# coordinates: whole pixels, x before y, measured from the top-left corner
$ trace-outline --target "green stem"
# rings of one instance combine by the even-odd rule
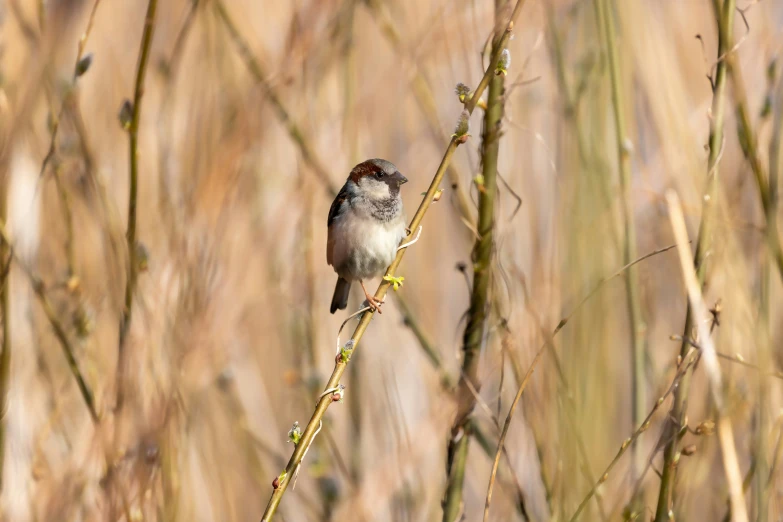
[[[608,57],[616,135],[616,147],[620,174],[621,200],[624,232],[623,251],[623,262],[626,264],[637,258],[636,237],[631,189],[632,178],[628,140],[626,133],[625,106],[614,24],[612,18],[609,0],[596,0],[599,29],[603,32]],[[636,426],[640,425],[645,414],[646,403],[644,362],[645,358],[645,329],[640,302],[638,272],[636,266],[630,266],[626,276],[626,296],[631,328],[632,394],[632,424]],[[631,481],[635,482],[640,468],[644,466],[637,446],[635,442],[632,446]]]
[[[470,433],[467,426],[470,414],[475,407],[476,399],[474,393],[481,389],[478,373],[480,354],[486,328],[492,279],[492,268],[494,245],[493,237],[495,214],[495,199],[497,191],[497,171],[503,109],[504,75],[495,75],[490,79],[482,136],[482,163],[483,185],[479,185],[479,203],[478,234],[473,251],[473,261],[474,277],[467,322],[463,337],[462,351],[463,355],[462,370],[456,393],[457,403],[457,413],[451,429],[451,438],[447,455],[448,476],[444,500],[443,522],[455,522],[462,510],[463,483]],[[496,0],[496,25],[501,23],[505,0]],[[496,33],[492,48],[497,49],[501,33]],[[489,64],[494,67],[495,62]]]
[[[726,93],[727,65],[726,60],[719,60],[714,81],[707,178],[707,194],[703,206],[694,257],[694,264],[699,284],[704,287],[707,275],[706,255],[712,244],[714,209],[717,199],[718,177],[718,166],[723,146],[724,109]],[[654,522],[665,522],[669,520],[670,502],[674,488],[675,466],[674,458],[677,453],[680,440],[679,434],[687,408],[687,400],[690,384],[690,374],[686,372],[674,394],[673,406],[663,437],[667,442],[665,447],[659,494]],[[725,0],[722,9],[718,4],[719,0],[715,0],[715,10],[719,33],[718,56],[721,57],[731,49],[732,43],[731,33],[735,4],[734,0]],[[689,303],[687,307],[683,338],[689,338],[693,325],[693,314]],[[687,342],[682,341],[679,353],[683,358],[690,348]]]

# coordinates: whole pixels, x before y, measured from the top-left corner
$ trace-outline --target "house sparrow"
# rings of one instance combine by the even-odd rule
[[[332,314],[338,309],[346,309],[352,281],[358,280],[364,292],[367,302],[372,309],[380,313],[381,302],[375,299],[365,288],[363,279],[381,276],[394,259],[398,247],[407,234],[400,188],[407,180],[392,163],[381,159],[370,159],[355,166],[331,206],[328,217],[327,261],[339,276],[337,281],[330,308]]]

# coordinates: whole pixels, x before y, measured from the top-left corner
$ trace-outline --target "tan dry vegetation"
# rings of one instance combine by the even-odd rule
[[[93,6],[91,0],[59,1],[8,0],[0,6],[0,164],[16,261],[9,274],[11,367],[6,413],[2,503],[4,520],[148,520],[256,521],[292,449],[285,434],[295,420],[304,425],[334,363],[335,335],[345,315],[326,313],[336,277],[325,261],[326,218],[332,195],[355,163],[372,156],[390,159],[412,181],[402,190],[409,217],[426,189],[462,108],[453,91],[458,81],[475,87],[484,68],[480,53],[493,26],[494,2],[388,2],[332,1],[224,1],[228,12],[328,180],[304,157],[214,9],[216,0],[160,2],[141,113],[138,236],[149,254],[148,270],[139,275],[129,336],[125,406],[115,415],[117,349],[127,270],[128,138],[117,117],[124,99],[131,99],[147,2],[100,1],[85,50],[93,63],[68,95],[78,41]],[[501,312],[492,316],[480,366],[481,400],[472,415],[494,445],[521,375],[551,332],[598,282],[623,266],[620,192],[609,76],[592,1],[529,0],[515,29],[507,85],[534,79],[508,90],[501,150],[495,289]],[[348,370],[346,402],[333,406],[280,510],[286,520],[440,520],[446,445],[455,408],[452,395],[402,319],[396,299],[389,299],[383,315],[374,319]],[[514,481],[520,484],[532,520],[568,520],[632,431],[630,333],[623,276],[612,279],[580,307],[554,339],[567,389],[549,353],[542,358],[511,425],[490,515],[491,520],[517,520]],[[705,182],[712,91],[706,77],[716,59],[717,33],[711,3],[706,0],[613,1],[629,141],[633,144],[631,193],[639,256],[674,243],[664,192],[673,187],[683,200],[690,236],[696,238]],[[764,244],[764,217],[753,176],[741,152],[729,84],[707,303],[722,302],[716,350],[756,365],[768,340],[772,352],[763,372],[781,368],[781,280]],[[455,190],[446,182],[444,196],[428,213],[420,242],[409,250],[398,273],[406,278],[400,293],[455,381],[470,290],[456,264],[469,263],[473,234],[460,218]],[[750,477],[746,498],[752,520],[758,511],[759,469],[771,472],[768,521],[783,517],[783,483],[776,459],[782,431],[780,379],[771,379],[768,397],[761,397],[759,369],[721,358],[728,411],[743,472]],[[647,345],[645,384],[649,412],[673,377],[687,302],[675,249],[637,264]],[[783,87],[767,78],[768,64],[783,50],[783,3],[742,2],[750,32],[736,14],[734,33],[762,161],[768,167],[775,116],[760,116],[765,101]],[[695,444],[696,453],[679,459],[673,512],[677,520],[722,520],[729,497],[717,439],[688,434],[681,446]],[[94,425],[24,266],[38,273],[95,399],[100,422]],[[604,514],[590,501],[581,520],[621,520],[634,488],[626,454],[598,491]],[[655,452],[672,400],[668,398],[638,441],[641,461],[655,455],[642,483],[645,521],[655,515],[662,452]],[[481,519],[492,460],[472,442],[464,495],[464,520]],[[454,156],[462,185],[476,201],[481,109],[471,118],[473,138]],[[701,364],[689,392],[689,426],[715,418]],[[70,98],[58,131],[56,155],[39,178],[52,135],[46,121]],[[437,120],[429,122],[417,100],[416,71],[428,81]],[[73,221],[75,291],[68,291],[68,213]],[[384,30],[388,22],[403,38],[398,48]],[[55,170],[70,203],[63,206]],[[360,306],[356,288],[348,310]],[[518,213],[512,191],[523,199]]]

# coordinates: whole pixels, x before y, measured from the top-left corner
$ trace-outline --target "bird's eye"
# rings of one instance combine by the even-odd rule
[[[382,179],[384,175],[384,172],[382,171],[377,171],[375,174],[378,179]]]

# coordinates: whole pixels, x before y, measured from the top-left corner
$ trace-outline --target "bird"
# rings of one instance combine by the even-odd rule
[[[390,161],[374,158],[357,164],[351,171],[345,183],[333,201],[328,214],[327,263],[333,267],[338,276],[330,308],[331,314],[346,308],[352,282],[359,280],[367,302],[372,311],[381,313],[380,306],[382,302],[374,298],[366,289],[364,280],[381,276],[394,259],[401,241],[408,235],[400,189],[401,185],[408,181]]]

